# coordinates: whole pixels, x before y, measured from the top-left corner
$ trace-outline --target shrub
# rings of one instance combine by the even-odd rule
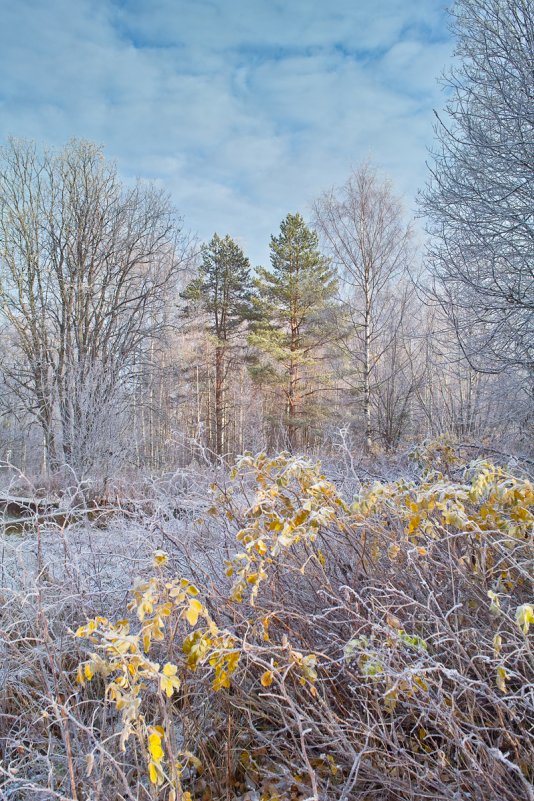
[[[96,745],[108,799],[129,797],[113,783],[113,771],[124,774],[135,798],[198,799],[431,799],[532,800],[534,749],[531,736],[534,722],[530,623],[534,623],[532,580],[534,490],[529,480],[483,461],[464,466],[447,457],[448,476],[428,464],[419,480],[369,484],[353,501],[344,500],[315,463],[285,454],[272,458],[262,454],[240,458],[227,486],[213,486],[209,516],[234,533],[239,549],[224,562],[220,575],[206,575],[203,587],[173,575],[166,552],[155,552],[153,575],[135,582],[127,616],[117,622],[96,616],[77,630],[89,649],[76,674],[81,693],[92,699],[91,715],[113,720],[116,735],[105,743],[114,767],[103,767],[105,753]],[[97,771],[93,754],[89,755],[87,774]]]

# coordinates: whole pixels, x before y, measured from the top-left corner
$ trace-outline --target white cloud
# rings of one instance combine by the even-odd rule
[[[0,140],[11,134],[58,144],[75,135],[101,141],[126,176],[153,177],[170,190],[187,224],[206,239],[215,230],[237,236],[247,245],[252,262],[266,261],[269,238],[288,211],[303,210],[326,187],[344,181],[350,169],[369,154],[390,173],[410,202],[425,176],[425,146],[431,142],[432,108],[443,105],[435,80],[451,56],[441,4],[432,0],[333,0],[327,5],[321,0],[150,0],[48,0],[19,0],[6,6],[0,28]]]

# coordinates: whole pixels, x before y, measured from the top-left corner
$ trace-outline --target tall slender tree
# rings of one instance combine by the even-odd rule
[[[270,250],[271,270],[259,267],[257,285],[259,296],[260,321],[251,340],[268,359],[268,364],[264,366],[264,375],[270,376],[271,382],[282,388],[285,400],[285,412],[282,418],[287,434],[287,444],[291,450],[298,445],[298,431],[307,424],[303,416],[305,402],[321,388],[310,384],[310,368],[317,364],[321,347],[333,339],[333,325],[327,314],[331,309],[337,285],[335,272],[330,268],[329,262],[319,251],[317,234],[306,225],[301,214],[290,214],[282,221],[279,235],[271,237]]]
[[[254,315],[252,300],[253,290],[249,261],[237,243],[227,234],[223,239],[215,233],[210,241],[202,249],[202,261],[197,275],[182,294],[184,298],[195,303],[207,316],[206,328],[214,344],[215,387],[214,398],[215,450],[217,455],[222,456],[226,450],[227,405],[226,400],[230,356],[246,324]],[[191,307],[188,307],[187,312],[191,313]]]
[[[321,235],[324,246],[339,269],[347,321],[347,335],[343,338],[344,348],[354,366],[363,402],[366,447],[371,450],[376,429],[372,419],[373,391],[378,382],[377,367],[382,357],[391,345],[390,336],[396,336],[399,326],[395,321],[399,311],[406,306],[405,300],[406,288],[402,288],[400,283],[411,255],[411,228],[404,220],[400,202],[394,194],[389,181],[382,179],[370,164],[365,163],[351,175],[344,185],[323,194],[315,205],[315,223]]]

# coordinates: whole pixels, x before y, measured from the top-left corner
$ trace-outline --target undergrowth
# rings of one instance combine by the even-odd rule
[[[343,498],[314,462],[291,456],[244,455],[237,463],[228,482],[211,487],[211,504],[199,529],[207,539],[214,529],[224,530],[234,550],[217,552],[218,568],[178,576],[172,548],[155,550],[152,569],[134,581],[128,601],[119,615],[96,614],[84,621],[66,597],[67,620],[81,623],[75,632],[39,613],[25,632],[11,630],[2,647],[19,651],[32,667],[2,699],[2,794],[7,799],[74,799],[78,801],[250,799],[254,801],[435,799],[493,801],[534,800],[534,700],[532,634],[534,621],[532,572],[534,490],[528,478],[483,460],[463,465],[452,449],[440,442],[418,450],[419,479],[368,483],[355,498]]]

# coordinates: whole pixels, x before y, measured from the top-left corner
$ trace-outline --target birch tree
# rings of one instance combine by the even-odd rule
[[[111,418],[118,416],[136,354],[153,338],[161,335],[161,307],[187,254],[187,243],[181,233],[168,197],[156,188],[140,183],[125,188],[118,178],[116,167],[105,159],[100,147],[85,141],[71,141],[61,152],[41,151],[34,144],[13,140],[0,150],[0,306],[3,317],[14,333],[18,354],[17,362],[2,365],[5,377],[42,427],[48,465],[54,469],[65,463],[82,473],[94,463],[93,423],[107,411]],[[110,452],[117,445],[109,431],[99,435]]]
[[[315,223],[327,251],[339,272],[347,322],[346,332],[341,342],[355,369],[358,383],[355,388],[361,391],[366,446],[369,451],[372,447],[375,430],[372,419],[372,394],[377,365],[389,346],[388,331],[394,336],[397,326],[392,325],[392,317],[401,298],[396,298],[392,289],[405,271],[411,254],[411,228],[404,220],[400,203],[393,193],[389,182],[380,178],[375,169],[366,163],[353,173],[344,185],[324,193],[314,205]]]

